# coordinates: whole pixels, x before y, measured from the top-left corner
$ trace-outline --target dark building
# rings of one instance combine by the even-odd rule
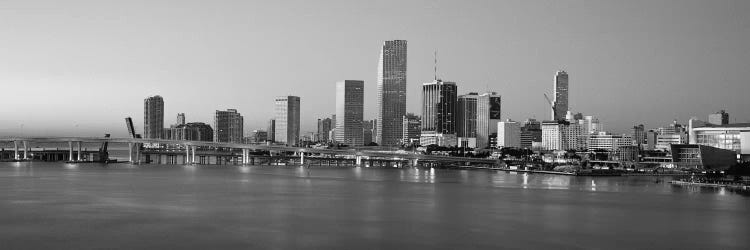
[[[179,140],[202,141],[213,141],[213,137],[214,133],[213,129],[210,125],[200,122],[193,122],[174,126],[164,130],[166,131],[165,138],[172,140]]]
[[[157,95],[144,99],[144,138],[149,139],[160,139],[164,138],[163,132],[165,127],[164,126],[164,102],[162,96]]]
[[[317,132],[318,136],[317,141],[320,142],[326,143],[330,141],[329,134],[332,128],[332,119],[330,118],[325,118],[323,119],[318,119],[317,122]]]
[[[684,169],[709,170],[725,170],[737,163],[737,154],[735,151],[717,148],[709,146],[692,144],[671,144],[672,161],[677,168]]]
[[[238,113],[236,109],[229,109],[225,111],[216,110],[214,121],[214,142],[219,142],[242,143],[243,139],[243,130],[244,122],[243,118],[240,113]]]
[[[541,143],[542,137],[541,122],[534,119],[528,119],[524,122],[524,126],[521,129],[521,148],[529,148],[529,149],[533,147],[533,143],[536,142]]]
[[[275,128],[276,128],[275,124],[276,120],[274,119],[270,119],[267,131],[268,135],[267,136],[267,141],[271,142],[275,142]]]

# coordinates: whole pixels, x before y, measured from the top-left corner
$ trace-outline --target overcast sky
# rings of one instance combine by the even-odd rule
[[[131,116],[142,134],[144,97],[162,94],[165,102],[165,124],[175,123],[176,112],[186,112],[187,121],[212,122],[215,109],[235,108],[245,116],[245,131],[264,127],[272,116],[274,95],[296,95],[302,97],[302,131],[313,131],[317,118],[333,115],[335,82],[344,79],[365,80],[365,119],[375,119],[377,62],[383,40],[401,39],[408,40],[408,112],[420,113],[421,83],[433,80],[433,51],[438,50],[438,77],[458,83],[459,93],[493,90],[503,96],[503,117],[521,121],[527,118],[548,119],[550,110],[542,94],[552,92],[554,71],[564,68],[570,75],[570,109],[599,117],[609,131],[622,132],[641,122],[649,129],[696,116],[705,120],[708,114],[726,108],[732,122],[750,122],[750,1],[685,1],[498,1],[151,1],[16,1],[0,0],[0,135],[29,135],[127,135],[123,117]]]

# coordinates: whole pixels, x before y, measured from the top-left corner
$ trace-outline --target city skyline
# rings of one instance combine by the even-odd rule
[[[252,33],[301,26],[312,31],[321,31],[320,24],[330,24],[325,6],[268,6],[258,3],[259,17],[287,12],[282,16],[291,18],[272,27],[257,26],[252,18],[242,19],[241,11],[250,9],[249,5],[230,6],[188,3],[180,10],[170,9],[168,4],[154,4],[142,12],[131,3],[101,4],[47,3],[48,8],[39,8],[39,3],[5,2],[0,10],[0,20],[7,24],[0,29],[9,38],[1,40],[0,81],[8,87],[4,105],[22,104],[25,109],[8,111],[0,120],[0,135],[38,134],[43,135],[83,134],[97,137],[105,133],[122,136],[127,134],[121,118],[134,116],[137,129],[143,131],[138,100],[158,94],[165,98],[165,117],[186,113],[190,120],[211,123],[214,110],[235,108],[247,117],[245,132],[264,127],[273,115],[271,100],[278,95],[291,94],[306,99],[306,105],[301,111],[302,131],[314,131],[316,119],[334,113],[332,88],[318,87],[324,91],[315,91],[301,81],[323,86],[338,79],[363,79],[365,83],[365,120],[376,118],[376,65],[379,47],[385,40],[400,39],[409,41],[407,92],[407,112],[419,113],[420,84],[433,78],[433,52],[439,49],[440,57],[438,75],[461,83],[461,94],[490,89],[503,96],[503,118],[545,120],[550,110],[541,93],[552,93],[551,73],[563,69],[571,73],[570,110],[599,118],[614,133],[625,133],[635,124],[645,124],[647,129],[664,126],[674,119],[684,123],[692,116],[703,118],[722,109],[731,114],[729,122],[748,122],[748,100],[741,95],[750,91],[750,85],[744,75],[750,52],[743,44],[749,37],[748,3],[727,1],[718,3],[668,2],[649,3],[649,9],[641,11],[637,3],[602,2],[586,3],[587,9],[576,9],[584,2],[484,3],[461,5],[457,2],[408,2],[381,26],[368,19],[359,24],[335,24],[332,29],[361,35],[342,41],[322,36],[315,39],[298,39],[291,34],[268,33],[284,46],[270,46]],[[385,17],[375,4],[358,3],[339,7],[353,10],[350,15],[367,14],[371,17]],[[194,23],[187,18],[192,11],[208,15],[203,25],[176,25]],[[326,54],[348,64],[332,63],[317,65],[311,60]],[[201,91],[200,84],[210,84],[224,90],[239,90],[215,93]],[[113,31],[139,28],[138,39]],[[172,10],[172,21],[159,17],[159,10]],[[266,47],[252,57],[244,47]],[[293,17],[308,7],[316,10],[309,16]],[[483,33],[463,29],[466,25],[482,27]],[[435,39],[437,34],[452,32],[460,35]],[[386,29],[408,17],[411,22],[401,22],[402,28]],[[291,68],[304,70],[301,74],[283,74]],[[206,6],[216,9],[214,14],[201,11]],[[670,19],[663,19],[660,13],[670,10]],[[301,53],[309,47],[316,47],[318,51]],[[238,42],[225,44],[227,38],[236,38]],[[544,37],[558,37],[554,42],[545,41]],[[51,97],[40,103],[39,95]],[[213,17],[228,17],[229,23]],[[473,46],[465,46],[469,36]],[[598,23],[585,22],[597,17]],[[112,12],[110,8],[120,8],[121,12]],[[188,90],[176,86],[195,86]],[[210,39],[212,33],[222,40]],[[91,33],[104,33],[92,38]]]

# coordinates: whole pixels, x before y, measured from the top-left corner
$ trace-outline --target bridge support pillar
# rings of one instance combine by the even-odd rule
[[[359,167],[360,165],[361,167],[362,161],[362,156],[358,155],[356,157],[355,165]]]
[[[134,163],[133,160],[133,143],[128,143],[129,161],[131,164]],[[69,142],[71,146],[70,147],[70,154],[72,158],[72,142]]]
[[[185,146],[184,144],[185,149],[185,153],[186,153],[184,161],[185,166],[186,165],[190,164],[190,146],[186,144]]]
[[[16,141],[14,141],[14,160],[20,160],[20,158],[18,146],[18,142]]]
[[[77,149],[77,161],[82,161],[82,155],[81,151],[82,153],[81,147],[82,149],[82,143],[83,142],[79,141],[77,143],[78,148]]]
[[[191,161],[192,164],[196,164],[197,163],[196,160],[196,154],[197,146],[192,146],[192,150]]]
[[[411,165],[413,167],[417,167],[419,163],[418,164],[418,159],[413,159]]]
[[[28,160],[29,159],[28,154],[29,156],[29,150],[27,141],[23,141],[24,151],[24,160]]]
[[[303,152],[299,152],[300,156],[300,165],[304,165],[305,164],[304,159],[305,153]]]

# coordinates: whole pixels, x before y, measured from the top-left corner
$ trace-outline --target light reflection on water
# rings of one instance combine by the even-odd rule
[[[114,245],[124,248],[164,247],[194,249],[219,248],[357,248],[363,245],[429,249],[508,248],[616,248],[623,249],[656,248],[739,249],[746,245],[749,198],[729,190],[674,186],[668,184],[668,178],[660,180],[650,177],[583,177],[473,170],[449,170],[429,168],[315,168],[255,166],[156,165],[25,163],[0,163],[0,222],[0,241],[12,248],[54,248],[60,244],[73,248],[107,248]],[[47,236],[63,234],[71,236],[64,239]],[[655,240],[680,238],[680,242]],[[172,237],[161,237],[166,230]],[[701,235],[701,237],[681,237],[685,235]]]

